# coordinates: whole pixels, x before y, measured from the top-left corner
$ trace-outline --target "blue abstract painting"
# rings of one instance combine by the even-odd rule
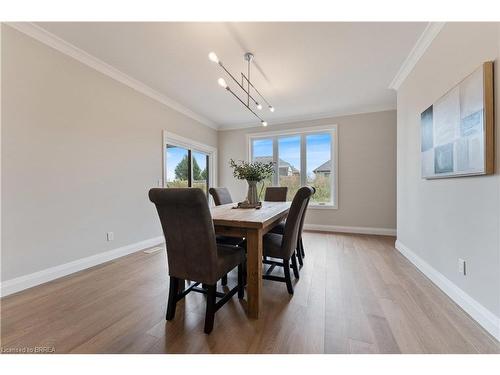
[[[444,173],[448,173],[453,172],[453,145],[454,144],[450,143],[445,145],[439,146],[435,148],[434,161],[434,165],[435,173],[439,174]]]
[[[421,113],[420,120],[421,146],[421,176],[426,179],[484,174],[486,169],[485,142],[485,123],[484,84],[483,79],[485,67],[481,66],[456,86],[452,88],[444,95]]]
[[[424,111],[421,115],[421,151],[424,152],[433,148],[433,108],[432,104],[429,108]]]

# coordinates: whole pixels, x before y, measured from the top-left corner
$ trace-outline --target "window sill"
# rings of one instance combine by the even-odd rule
[[[310,204],[308,207],[308,209],[321,210],[335,210],[339,208],[335,205],[324,205]]]

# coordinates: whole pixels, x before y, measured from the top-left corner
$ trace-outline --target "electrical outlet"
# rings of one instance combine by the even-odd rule
[[[466,263],[464,259],[459,258],[458,261],[458,271],[460,274],[465,276],[466,274]]]
[[[114,239],[114,233],[112,232],[108,232],[107,231],[106,236],[107,241],[113,241]]]

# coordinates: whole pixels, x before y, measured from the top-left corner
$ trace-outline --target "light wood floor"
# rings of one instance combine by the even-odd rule
[[[235,298],[217,312],[213,334],[207,336],[203,333],[204,295],[192,293],[180,304],[174,322],[164,321],[168,286],[165,253],[147,254],[140,252],[2,299],[1,322],[3,347],[54,346],[57,353],[362,353],[500,353],[500,345],[393,248],[394,238],[390,237],[316,233],[304,233],[306,256],[300,279],[295,285],[295,296],[289,297],[284,284],[264,280],[263,315],[260,320],[248,320],[244,311],[244,303]],[[229,285],[235,282],[235,275],[230,275]]]

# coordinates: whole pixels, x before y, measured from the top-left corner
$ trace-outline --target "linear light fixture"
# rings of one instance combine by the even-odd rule
[[[250,106],[255,106],[255,110],[262,110],[263,108],[262,104],[253,97],[251,92],[252,88],[267,106],[270,112],[274,112],[275,108],[270,104],[251,82],[250,77],[251,66],[254,56],[252,53],[245,53],[244,58],[247,62],[247,75],[241,72],[241,83],[230,73],[219,59],[215,52],[210,52],[208,55],[209,60],[219,65],[231,79],[246,93],[246,98],[240,98],[230,87],[223,78],[218,78],[218,84],[229,92],[254,115],[258,118],[263,126],[267,126],[268,124],[262,117],[258,115],[254,109]]]

